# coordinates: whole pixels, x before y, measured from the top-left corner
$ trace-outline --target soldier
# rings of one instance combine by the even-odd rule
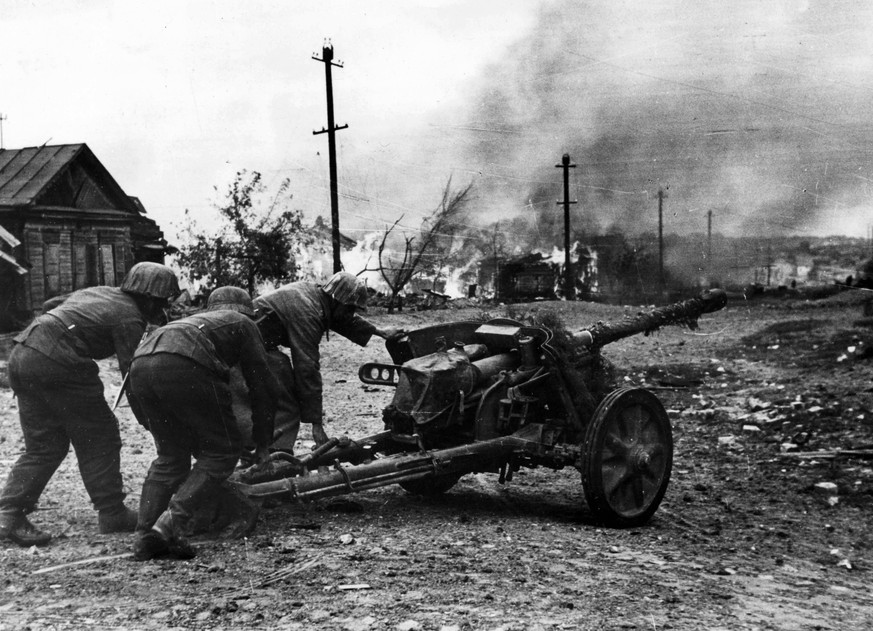
[[[14,465],[0,495],[0,539],[8,539],[22,546],[46,545],[52,535],[35,527],[26,517],[36,506],[42,492],[73,445],[82,479],[98,515],[99,533],[131,532],[136,524],[136,513],[125,507],[120,468],[120,434],[117,420],[105,400],[96,360],[116,355],[122,375],[127,374],[133,353],[148,324],[159,319],[169,299],[179,292],[177,279],[168,267],[156,263],[144,262],[134,265],[124,278],[120,287],[91,287],[73,292],[64,302],[37,318],[17,337],[8,364],[10,383],[18,399],[20,420],[25,442],[25,452]]]
[[[243,447],[243,440],[231,407],[231,392],[228,384],[230,368],[238,365],[247,384],[252,411],[252,433],[259,462],[269,460],[268,447],[273,434],[273,420],[278,386],[268,366],[265,348],[253,319],[252,300],[244,289],[223,286],[211,294],[205,311],[170,323],[151,334],[136,351],[131,368],[131,394],[139,420],[152,432],[158,453],[143,484],[133,557],[141,562],[168,553],[181,558],[192,558],[196,552],[187,540],[187,531],[194,516],[209,506],[222,491],[221,485],[233,472]],[[192,469],[191,456],[197,459]]]
[[[318,445],[326,442],[328,437],[323,427],[322,384],[319,347],[321,336],[331,330],[364,347],[373,335],[388,339],[394,339],[404,335],[403,329],[390,327],[382,329],[360,316],[357,311],[366,309],[368,294],[364,281],[347,272],[340,272],[333,275],[323,286],[305,281],[291,283],[254,300],[259,316],[259,326],[270,353],[271,366],[281,385],[281,390],[276,417],[277,436],[272,445],[273,449],[292,453],[301,422],[311,424],[313,438]],[[279,350],[278,345],[290,349],[291,361]]]

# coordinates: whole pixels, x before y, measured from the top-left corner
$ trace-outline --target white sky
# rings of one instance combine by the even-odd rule
[[[5,148],[85,142],[128,194],[137,196],[172,239],[171,225],[185,208],[206,213],[216,197],[213,186],[224,189],[238,169],[262,171],[268,184],[290,176],[295,199],[311,218],[318,214],[331,216],[327,186],[327,135],[312,135],[326,125],[324,64],[312,60],[329,36],[343,68],[333,68],[336,124],[350,127],[338,133],[341,178],[346,167],[372,183],[385,176],[377,166],[348,162],[347,155],[366,155],[368,148],[415,144],[418,131],[428,125],[429,112],[462,99],[465,79],[478,74],[530,25],[538,2],[517,0],[343,1],[158,1],[142,2],[5,0],[0,21],[0,108]],[[434,206],[440,192],[437,188],[425,202]]]
[[[873,220],[873,176],[867,148],[873,140],[873,5],[866,0],[546,0],[212,1],[4,0],[0,17],[0,108],[5,148],[85,142],[128,194],[138,196],[172,242],[183,210],[205,217],[238,170],[260,171],[269,185],[289,176],[296,205],[310,218],[330,215],[326,135],[311,134],[326,125],[324,66],[311,58],[329,37],[344,67],[333,71],[336,123],[350,127],[338,132],[341,230],[353,238],[404,215],[407,226],[435,206],[447,178],[475,183],[481,215],[493,219],[520,213],[536,214],[544,231],[561,191],[555,164],[566,151],[580,164],[573,172],[575,211],[585,221],[652,230],[653,191],[669,184],[671,220],[686,231],[702,230],[707,209],[716,209],[716,229],[751,234],[765,230],[866,235]]]

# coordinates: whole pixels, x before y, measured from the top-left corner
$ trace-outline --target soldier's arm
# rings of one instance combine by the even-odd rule
[[[119,368],[123,376],[127,375],[135,350],[143,338],[146,330],[146,325],[144,321],[132,321],[114,326],[112,332],[114,346]]]
[[[394,327],[378,327],[370,321],[356,313],[349,317],[335,321],[332,325],[332,329],[360,346],[366,346],[373,335],[380,337],[387,340],[398,338],[406,334],[402,328]]]
[[[272,440],[277,399],[279,391],[279,385],[269,366],[266,352],[262,339],[254,322],[246,320],[241,323],[240,341],[241,345],[240,362],[241,371],[249,391],[252,414],[252,437],[259,449],[266,448]]]

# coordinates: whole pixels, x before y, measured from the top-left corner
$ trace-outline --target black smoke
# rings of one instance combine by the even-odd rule
[[[657,229],[657,191],[666,190],[664,230],[679,233],[705,232],[710,210],[719,231],[730,235],[791,234],[820,229],[832,217],[837,232],[839,218],[870,204],[872,113],[869,85],[873,85],[873,48],[868,28],[873,22],[873,6],[863,2],[766,2],[742,0],[735,2],[563,2],[543,4],[531,33],[481,76],[466,115],[465,163],[479,165],[481,175],[476,182],[483,220],[490,221],[512,214],[526,216],[543,246],[559,244],[563,218],[556,201],[562,197],[560,159],[567,152],[577,166],[572,172],[573,226],[595,233],[616,229],[635,235]]]

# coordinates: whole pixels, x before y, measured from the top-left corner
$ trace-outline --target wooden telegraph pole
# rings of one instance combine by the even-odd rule
[[[709,209],[708,214],[707,244],[707,268],[711,267],[712,251],[712,219],[713,211]]]
[[[566,300],[575,300],[575,280],[572,268],[570,253],[570,205],[578,202],[569,200],[569,169],[577,166],[571,163],[569,154],[564,154],[562,158],[562,163],[554,166],[563,169],[563,177],[564,199],[556,203],[564,206],[564,240],[565,262],[564,289],[564,296]]]
[[[664,253],[663,230],[663,201],[667,196],[663,189],[659,189],[658,194],[658,215],[659,225],[658,229],[659,233],[659,279],[661,291],[665,291],[666,287],[664,272],[663,253]]]
[[[329,164],[330,192],[332,227],[333,265],[334,273],[341,271],[340,250],[339,214],[335,131],[348,128],[348,125],[336,126],[334,120],[332,82],[332,66],[342,67],[342,62],[333,62],[333,46],[328,40],[323,47],[321,59],[314,54],[312,58],[325,64],[325,71],[327,102],[327,128],[323,128],[319,131],[313,131],[313,135],[327,133],[329,146]]]

